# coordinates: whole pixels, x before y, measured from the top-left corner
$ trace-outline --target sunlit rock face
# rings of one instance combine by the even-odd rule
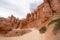
[[[0,24],[1,22],[0,27],[0,31],[4,33],[8,33],[7,32],[12,30],[13,29],[17,28],[17,26],[19,23],[20,22],[18,18],[17,19],[12,15],[11,17],[5,18],[1,17],[3,18],[0,18]]]

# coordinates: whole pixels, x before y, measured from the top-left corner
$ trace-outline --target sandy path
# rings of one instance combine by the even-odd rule
[[[33,31],[26,34],[22,35],[24,36],[12,37],[0,37],[0,40],[60,40],[60,32],[58,35],[54,36],[53,36],[49,31],[43,34],[40,34],[40,32],[38,30],[34,29],[31,30]]]
[[[22,36],[14,37],[0,37],[0,40],[40,40],[40,35],[39,31],[35,30],[33,30],[33,31]]]

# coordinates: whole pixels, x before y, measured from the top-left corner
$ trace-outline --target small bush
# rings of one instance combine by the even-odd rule
[[[60,20],[58,22],[57,20],[57,24],[56,22],[54,29],[53,30],[53,32],[57,32],[55,31],[60,30]]]
[[[53,20],[49,23],[48,22],[48,26],[56,22],[55,26],[53,30],[53,32],[55,35],[57,31],[60,30],[60,18]]]
[[[42,33],[45,33],[47,29],[45,26],[43,27],[39,30],[41,34]]]
[[[59,19],[52,20],[52,21],[48,23],[48,26],[58,21],[60,21],[60,17]]]

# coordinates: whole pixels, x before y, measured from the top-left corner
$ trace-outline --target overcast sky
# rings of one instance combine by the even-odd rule
[[[20,19],[25,17],[27,13],[30,13],[31,11],[32,10],[38,6],[39,4],[43,3],[43,0],[0,0],[0,16],[3,17],[7,17],[13,14],[14,16],[20,18]],[[33,3],[35,7],[34,8],[31,4]],[[36,5],[35,6],[35,4],[36,4]]]

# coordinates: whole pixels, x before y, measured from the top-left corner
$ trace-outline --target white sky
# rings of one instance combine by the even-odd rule
[[[25,17],[27,13],[28,13],[32,12],[30,10],[30,4],[32,3],[39,2],[36,4],[42,3],[44,1],[42,0],[0,0],[0,16],[3,17],[7,17],[13,14],[14,16],[20,18],[20,19]]]

